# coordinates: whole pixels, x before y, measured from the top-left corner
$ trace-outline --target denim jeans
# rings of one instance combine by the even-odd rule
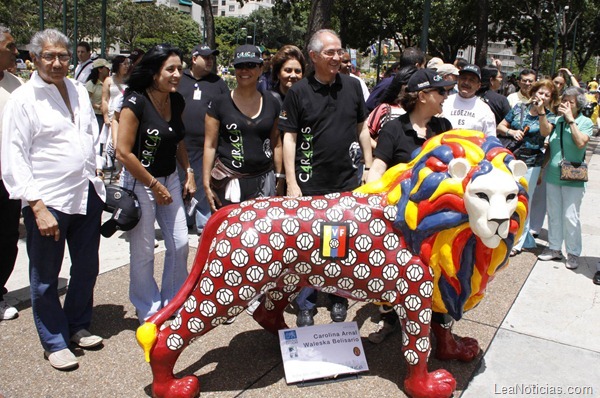
[[[534,231],[540,233],[542,228],[547,211],[546,208],[546,197],[547,193],[546,188],[546,182],[544,174],[545,173],[543,168],[541,173],[542,175],[541,182],[538,186],[537,184],[533,198],[531,200],[530,227],[530,231]]]
[[[0,273],[0,301],[2,301],[4,296],[7,292],[5,286],[14,268],[18,251],[19,229],[19,222],[21,206],[21,200],[9,200],[9,195],[1,179],[0,181]]]
[[[82,329],[88,329],[92,319],[93,291],[99,270],[99,258],[100,226],[103,203],[90,182],[86,215],[77,214],[71,215],[60,212],[52,208],[47,208],[57,220],[60,232],[60,238],[58,242],[53,237],[41,236],[33,212],[29,206],[22,209],[27,233],[27,250],[29,258],[29,270],[33,316],[39,337],[44,350],[54,352],[67,348],[71,336]],[[58,276],[63,262],[65,242],[68,246],[71,259],[70,278],[63,308],[59,300],[58,289]]]
[[[563,241],[564,240],[567,253],[573,255],[580,256],[582,249],[582,233],[580,217],[580,210],[582,201],[585,191],[585,187],[573,187],[556,185],[551,183],[547,183],[548,236],[549,248],[555,250],[561,250]]]
[[[536,246],[535,240],[532,236],[529,231],[530,227],[530,216],[532,209],[532,202],[534,195],[538,178],[542,167],[528,167],[526,175],[524,177],[528,182],[528,190],[527,190],[529,198],[528,213],[526,220],[524,220],[525,224],[522,235],[519,240],[514,246],[515,249],[520,250],[524,247],[527,248],[535,248]]]
[[[123,171],[123,186],[134,190],[140,203],[142,215],[140,220],[136,227],[129,231],[130,253],[130,281],[129,292],[130,300],[136,308],[138,317],[141,322],[157,312],[171,300],[178,291],[187,277],[188,241],[188,233],[182,195],[182,190],[177,171],[166,177],[160,177],[156,179],[168,189],[173,199],[172,203],[168,205],[157,205],[151,190],[132,177],[129,172]],[[155,221],[159,223],[166,249],[160,290],[154,278],[154,262]]]
[[[194,175],[197,188],[194,198],[198,201],[193,218],[188,219],[188,225],[195,225],[197,233],[201,233],[203,230],[206,223],[211,215],[211,211],[203,185],[202,177],[203,169],[203,152],[200,150],[191,150],[188,147],[188,156],[190,164],[190,167],[194,169]],[[182,183],[184,182],[187,177],[187,171],[178,167],[179,176]]]

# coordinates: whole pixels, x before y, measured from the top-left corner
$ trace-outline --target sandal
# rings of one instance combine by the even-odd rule
[[[510,253],[510,257],[513,257],[521,253],[521,250],[514,248],[512,248]]]

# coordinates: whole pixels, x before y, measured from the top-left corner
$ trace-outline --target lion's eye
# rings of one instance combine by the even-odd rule
[[[481,199],[485,200],[489,202],[489,198],[486,194],[482,192],[478,192],[477,194],[476,192],[476,196]]]
[[[510,201],[512,201],[515,197],[516,199],[516,194],[512,193],[514,194],[509,194],[507,197],[507,202]]]

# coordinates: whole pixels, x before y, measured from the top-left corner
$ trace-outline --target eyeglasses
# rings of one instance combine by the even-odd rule
[[[59,53],[61,54],[55,53],[45,53],[40,56],[43,60],[44,60],[48,62],[53,62],[57,59],[62,63],[68,62],[71,58],[71,54]]]
[[[253,69],[259,66],[257,65],[259,64],[251,62],[247,62],[245,63],[241,63],[234,65],[234,68],[237,69]]]
[[[449,95],[449,90],[448,90],[444,87],[439,87],[428,90],[424,90],[424,92],[428,93],[432,92],[436,92],[440,95],[442,96]]]
[[[521,79],[520,81],[527,84],[529,83],[533,83],[535,81],[532,79]]]
[[[337,54],[340,58],[345,52],[345,51],[341,49],[336,50],[334,49],[329,49],[331,50],[322,51],[321,54],[327,57],[333,57]]]

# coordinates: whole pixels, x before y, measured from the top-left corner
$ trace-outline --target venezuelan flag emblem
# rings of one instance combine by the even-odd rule
[[[343,259],[347,257],[348,253],[349,236],[348,231],[348,224],[344,223],[321,223],[321,239],[320,254],[322,258],[331,259]]]

